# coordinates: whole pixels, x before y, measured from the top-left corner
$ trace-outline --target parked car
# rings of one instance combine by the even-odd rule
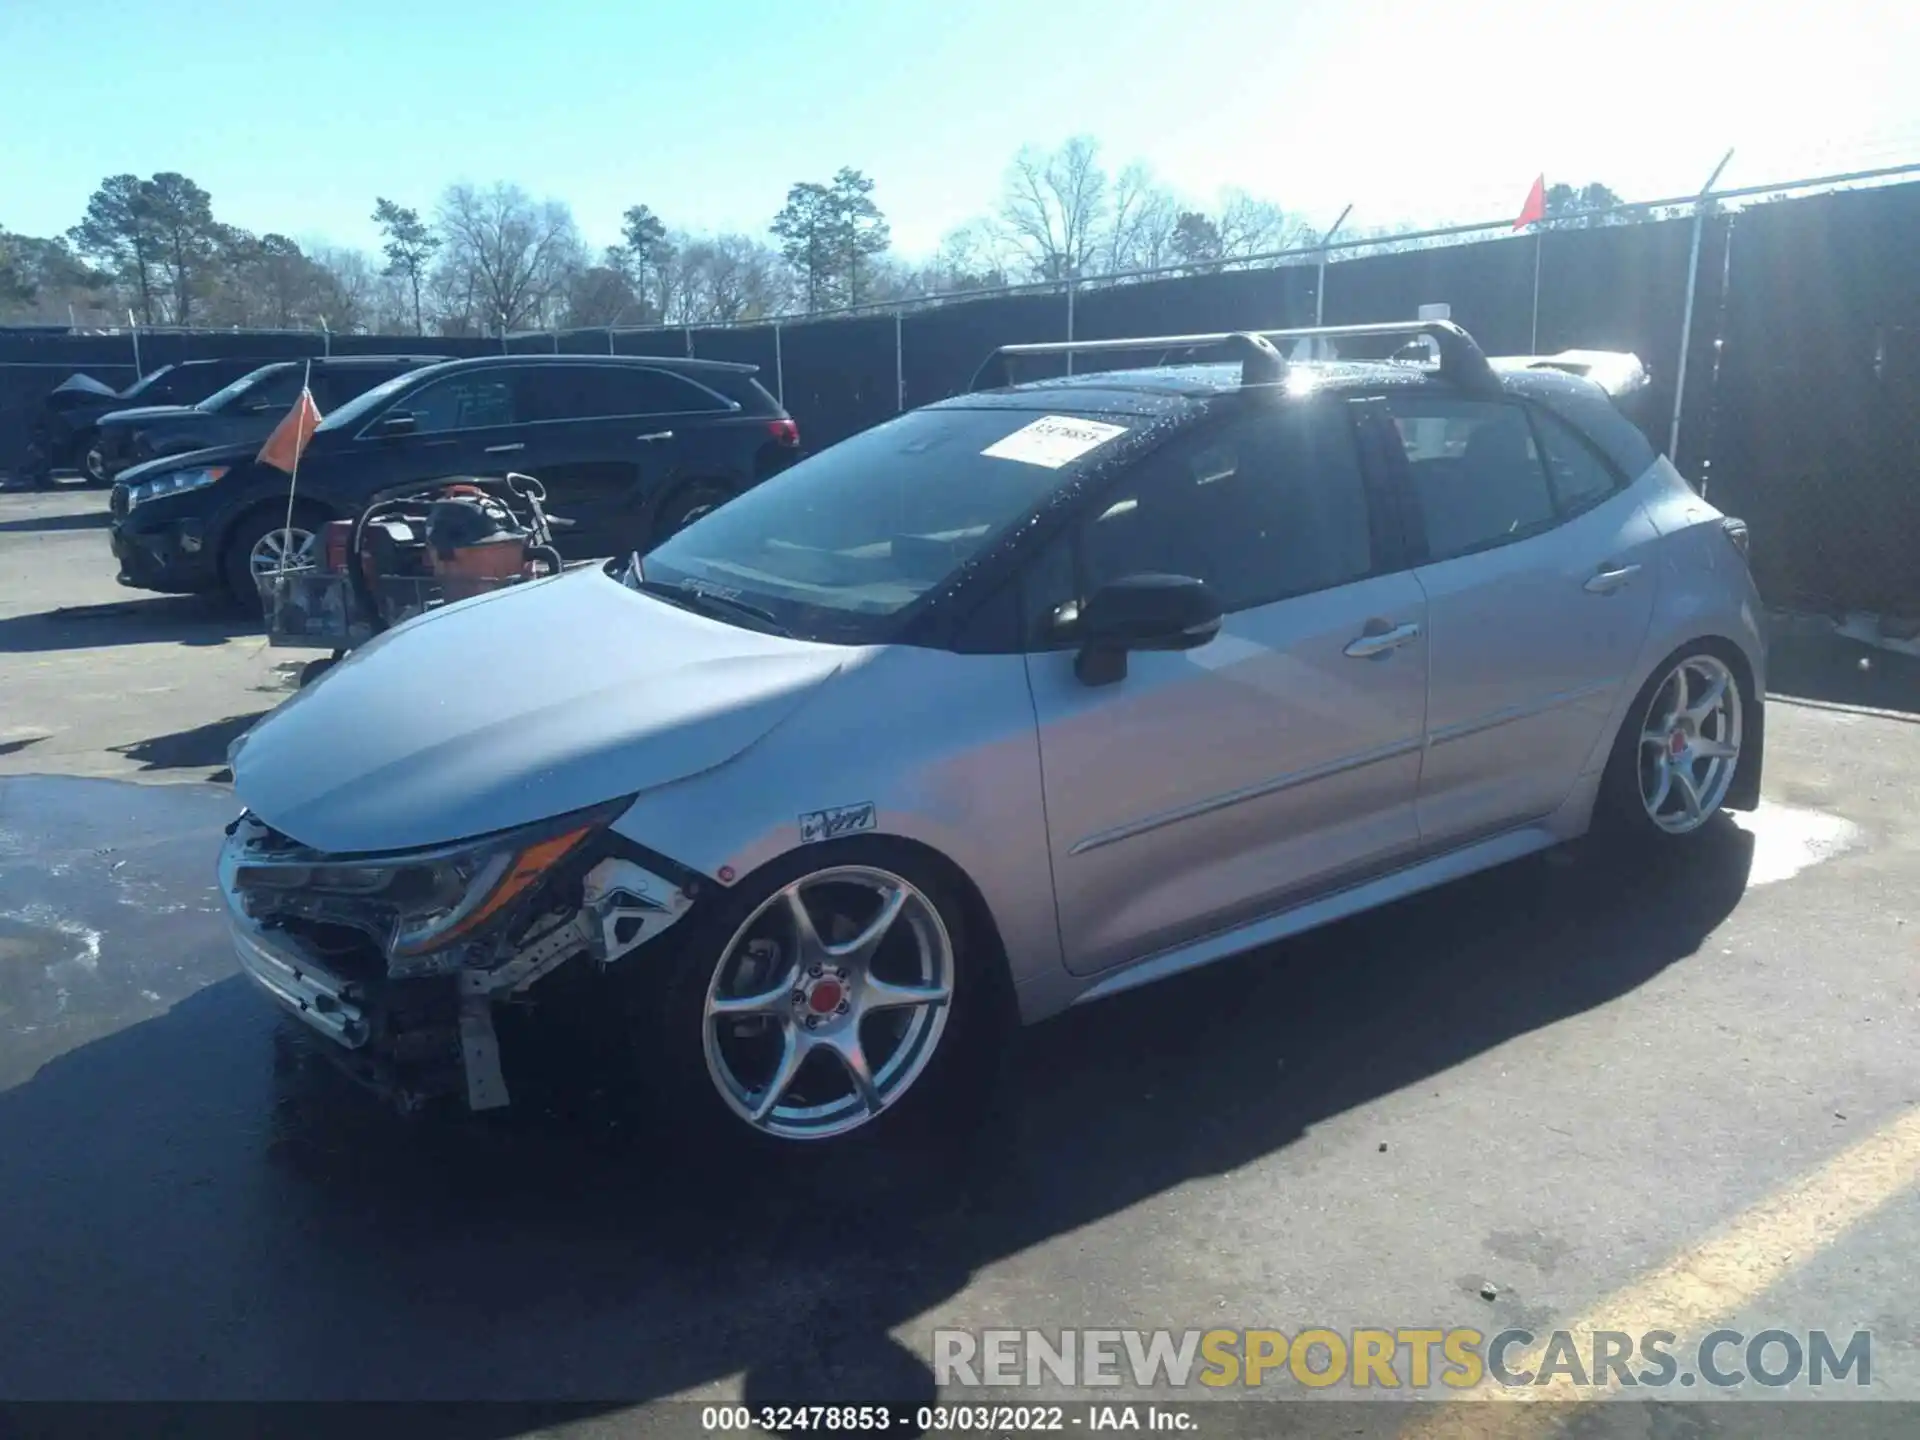
[[[133,406],[192,405],[266,362],[256,357],[182,362],[162,366],[120,390],[85,374],[75,374],[49,393],[29,427],[28,449],[19,470],[29,485],[46,485],[57,470],[81,470],[90,480],[104,484],[107,476],[86,470],[99,420],[106,414]]]
[[[255,573],[287,563],[310,563],[317,535],[328,520],[356,518],[376,495],[464,475],[531,474],[545,487],[549,512],[565,524],[558,541],[568,559],[615,555],[650,545],[690,519],[787,467],[799,449],[799,428],[755,378],[756,367],[712,361],[580,356],[490,356],[409,370],[325,415],[301,461],[290,528],[287,524],[289,476],[257,460],[257,444],[227,445],[149,462],[123,472],[111,495],[111,542],[125,585],[168,593],[227,589],[245,605],[258,605]]]
[[[603,994],[664,1117],[749,1142],[838,1142],[975,1099],[966,1058],[1003,1018],[1032,1022],[1603,829],[1650,855],[1698,844],[1720,809],[1756,806],[1763,760],[1765,657],[1744,526],[1699,498],[1589,379],[1487,359],[1463,330],[1432,323],[1339,329],[1346,338],[1418,331],[1439,345],[1440,363],[1285,364],[1271,342],[1298,331],[1206,337],[1240,362],[1124,370],[1008,385],[997,372],[1026,355],[1193,347],[1196,336],[1003,349],[971,393],[914,411],[822,451],[639,555],[454,604],[392,629],[250,729],[229,752],[239,804],[218,872],[241,965],[367,1078],[418,1095],[439,1076],[481,1109],[509,1101],[490,1026],[496,1003],[540,1003],[557,970]]]
[[[262,444],[297,399],[303,383],[310,383],[316,405],[325,415],[368,390],[410,370],[445,362],[451,357],[426,355],[329,357],[272,363],[251,371],[194,405],[150,405],[108,412],[96,422],[96,436],[83,467],[90,476],[110,480],[129,467],[157,458],[232,443]]]

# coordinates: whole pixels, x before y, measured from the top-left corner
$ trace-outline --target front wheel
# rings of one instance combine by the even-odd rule
[[[1660,844],[1699,832],[1722,807],[1731,788],[1740,758],[1748,696],[1732,665],[1717,649],[1702,646],[1685,650],[1665,663],[1642,689],[1629,710],[1602,783],[1602,802],[1616,829]]]
[[[962,907],[941,867],[901,846],[857,841],[808,847],[776,863],[734,892],[716,896],[714,912],[695,925],[666,974],[650,970],[644,954],[631,960],[628,1023],[655,1107],[669,1127],[698,1131],[697,1139],[788,1153],[833,1152],[921,1126],[955,1102],[991,1009],[985,1000],[987,966],[973,952]]]
[[[310,512],[296,509],[289,526],[285,513],[263,511],[240,521],[229,538],[222,556],[223,577],[233,600],[249,613],[264,613],[256,577],[284,568],[294,569],[312,566],[318,559],[320,520]]]

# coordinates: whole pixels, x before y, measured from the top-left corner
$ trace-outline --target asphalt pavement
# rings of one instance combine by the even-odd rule
[[[1802,636],[1783,639],[1763,804],[1662,866],[1626,865],[1584,846],[1529,860],[1195,975],[1086,1007],[1015,1037],[970,1129],[931,1141],[913,1163],[746,1174],[664,1146],[568,1047],[522,1040],[515,1060],[535,1099],[501,1119],[400,1119],[339,1079],[240,977],[220,932],[211,861],[235,802],[220,782],[226,739],[289,692],[288,656],[218,607],[115,587],[97,492],[0,500],[0,1399],[482,1399],[587,1402],[567,1423],[618,1430],[641,1403],[677,1398],[763,1402],[940,1399],[930,1361],[935,1329],[1475,1328],[1872,1332],[1872,1383],[1843,1398],[1920,1400],[1920,1049],[1920,665]],[[1609,1402],[1565,1421],[1579,1434],[1804,1433],[1790,1406],[1689,1405],[1682,1423]],[[1828,1433],[1913,1433],[1920,1410],[1847,1403],[1823,1408]],[[1340,1409],[1344,1433],[1410,1433],[1429,1422],[1375,1403]],[[555,1417],[506,1409],[463,1422],[460,1434],[519,1434]],[[1240,1433],[1310,1433],[1304,1404]]]

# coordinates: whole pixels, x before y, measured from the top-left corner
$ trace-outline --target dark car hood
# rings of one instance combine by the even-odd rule
[[[112,399],[120,398],[121,392],[85,374],[75,374],[54,388],[51,396],[80,395]]]
[[[132,425],[183,416],[201,417],[204,413],[191,406],[173,405],[163,405],[113,410],[102,416],[98,423],[103,426],[120,425]]]
[[[678,781],[724,764],[785,721],[848,660],[847,650],[740,629],[638,593],[593,566],[434,610],[373,639],[256,724],[228,750],[237,799],[263,821],[309,847],[333,853],[405,850],[507,829]]]

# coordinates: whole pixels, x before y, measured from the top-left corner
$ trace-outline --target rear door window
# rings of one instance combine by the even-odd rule
[[[428,384],[398,403],[397,409],[414,414],[418,433],[432,433],[513,425],[519,417],[512,371],[491,370],[454,375]]]
[[[1527,538],[1554,525],[1560,516],[1526,415],[1517,405],[1395,394],[1386,401],[1406,454],[1417,509],[1424,527],[1429,560],[1437,562]]]
[[[680,377],[660,371],[635,367],[562,364],[528,368],[523,374],[524,418],[531,420],[583,420],[724,411],[725,405],[708,391]]]

